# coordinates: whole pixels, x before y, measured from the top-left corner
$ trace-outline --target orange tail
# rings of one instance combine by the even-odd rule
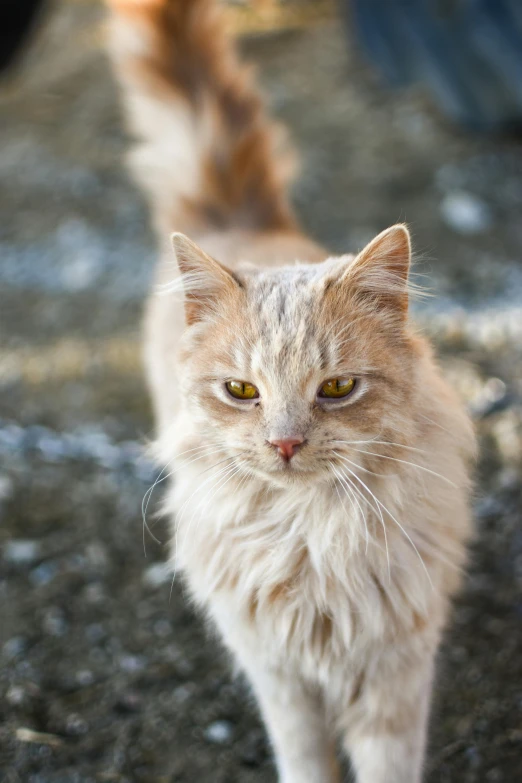
[[[290,229],[295,226],[288,200],[285,184],[290,172],[290,156],[276,151],[276,125],[267,119],[262,102],[251,82],[248,70],[240,64],[224,28],[224,20],[215,0],[106,0],[112,9],[111,52],[122,87],[130,128],[140,143],[131,155],[132,168],[151,199],[157,225],[162,234],[174,230],[197,231],[236,227],[272,230]]]

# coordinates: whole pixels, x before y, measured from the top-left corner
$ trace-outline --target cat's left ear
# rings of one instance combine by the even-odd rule
[[[402,317],[406,317],[408,306],[408,278],[411,261],[411,244],[409,231],[404,224],[397,224],[382,232],[369,243],[356,257],[347,270],[344,279],[351,287],[370,300],[374,300],[376,306],[391,308]]]

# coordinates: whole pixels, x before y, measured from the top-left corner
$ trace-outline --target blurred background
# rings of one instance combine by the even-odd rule
[[[125,173],[123,158],[128,144],[103,43],[104,10],[96,0],[57,0],[42,8],[25,45],[0,82],[0,781],[4,783],[268,783],[275,780],[265,736],[246,686],[231,672],[225,655],[185,604],[182,588],[164,569],[166,525],[153,517],[162,491],[154,494],[148,515],[160,544],[142,537],[141,499],[156,476],[142,449],[153,428],[141,370],[139,321],[156,254],[143,199]],[[513,783],[522,776],[522,150],[517,128],[516,55],[507,70],[490,69],[499,83],[485,95],[492,78],[473,67],[464,79],[452,54],[468,45],[432,49],[430,19],[417,28],[418,50],[401,67],[399,53],[413,50],[399,21],[408,3],[348,2],[342,7],[326,0],[229,2],[228,13],[247,57],[256,64],[271,107],[290,129],[302,157],[302,173],[295,185],[294,200],[304,226],[332,251],[356,250],[387,225],[404,219],[414,232],[418,278],[435,296],[415,306],[417,319],[436,344],[445,372],[465,399],[476,421],[481,443],[475,498],[477,537],[471,552],[470,574],[456,607],[440,658],[427,768],[428,783]],[[399,17],[382,16],[394,6]]]

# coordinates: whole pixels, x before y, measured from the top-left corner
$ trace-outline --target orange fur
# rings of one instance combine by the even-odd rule
[[[291,155],[277,152],[277,127],[266,117],[261,99],[252,86],[249,71],[240,65],[226,33],[223,19],[212,0],[108,0],[116,13],[112,52],[122,81],[126,87],[127,107],[131,129],[148,144],[157,132],[154,115],[134,100],[139,95],[146,95],[148,104],[155,102],[161,104],[178,103],[188,113],[194,134],[202,132],[208,137],[201,148],[199,162],[201,179],[197,194],[186,194],[166,211],[165,202],[170,203],[169,188],[177,188],[175,171],[170,171],[165,159],[166,177],[160,184],[141,173],[153,201],[153,207],[161,216],[162,231],[174,228],[191,229],[234,226],[272,230],[291,230],[295,224],[284,186],[292,167]],[[141,46],[132,45],[131,36],[140,36]]]

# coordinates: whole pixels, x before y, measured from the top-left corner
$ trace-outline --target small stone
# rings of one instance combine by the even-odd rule
[[[43,586],[49,584],[54,578],[58,571],[58,565],[53,562],[45,562],[33,569],[32,569],[29,575],[29,579],[34,586]]]
[[[77,684],[82,687],[86,687],[93,684],[95,678],[93,674],[90,670],[81,670],[76,673],[75,677]]]
[[[475,515],[478,519],[489,520],[501,517],[504,509],[500,501],[494,496],[488,495],[479,500],[475,505],[474,512],[475,510]]]
[[[17,565],[30,565],[38,558],[40,550],[40,546],[38,541],[21,539],[8,541],[4,549],[4,559],[8,562]]]
[[[189,700],[196,690],[195,684],[191,683],[186,683],[175,688],[172,694],[174,701],[178,704],[182,704]]]
[[[25,437],[25,433],[24,429],[17,425],[12,424],[2,427],[0,430],[0,451],[10,454],[14,451],[20,451],[23,447]]]
[[[72,713],[67,717],[66,722],[65,729],[66,733],[72,736],[80,736],[86,734],[88,731],[88,725],[84,718],[82,718],[78,713]]]
[[[485,418],[485,417],[502,410],[509,405],[509,398],[506,385],[500,378],[490,378],[485,384],[472,404],[472,412],[476,418]]]
[[[43,459],[49,462],[60,462],[67,456],[63,441],[57,433],[50,433],[39,437],[36,443],[36,447]]]
[[[223,720],[219,720],[210,724],[205,731],[205,738],[210,742],[217,744],[227,744],[232,740],[233,732],[233,726],[229,721]]]
[[[142,580],[145,586],[153,588],[157,588],[166,583],[172,579],[172,571],[170,567],[167,563],[155,563],[147,568],[143,573]]]
[[[109,557],[106,549],[101,542],[93,542],[86,547],[86,558],[89,565],[95,571],[103,573],[107,571],[109,566]]]
[[[522,407],[514,408],[500,414],[492,429],[492,434],[495,439],[498,450],[505,463],[518,462],[522,456]]]
[[[83,592],[83,595],[86,602],[93,605],[104,603],[106,599],[106,595],[102,584],[98,583],[94,583],[86,586]]]
[[[45,632],[52,636],[59,637],[64,635],[67,630],[67,623],[63,611],[57,607],[51,607],[45,612],[43,623],[43,628]]]
[[[13,637],[5,643],[2,649],[5,657],[9,659],[13,659],[19,656],[25,651],[26,647],[26,640],[22,637]]]
[[[500,489],[513,491],[518,487],[520,480],[520,475],[518,469],[511,467],[506,467],[500,471],[497,477],[497,484]]]
[[[492,216],[489,207],[481,200],[469,192],[463,191],[452,191],[445,196],[440,207],[442,218],[448,226],[458,233],[466,236],[483,233],[489,229],[492,223]]]
[[[6,699],[8,703],[12,706],[21,706],[26,699],[26,694],[23,688],[19,686],[11,686],[8,690],[6,694]]]
[[[146,659],[142,656],[130,655],[122,655],[119,660],[119,665],[122,670],[128,673],[133,673],[141,671],[145,668],[146,663]]]
[[[7,500],[13,494],[14,484],[10,477],[4,474],[0,474],[0,502]]]
[[[26,743],[32,743],[40,745],[48,745],[52,747],[61,747],[63,740],[59,737],[52,734],[42,732],[38,732],[26,727],[20,727],[16,729],[15,735],[17,740]]]

